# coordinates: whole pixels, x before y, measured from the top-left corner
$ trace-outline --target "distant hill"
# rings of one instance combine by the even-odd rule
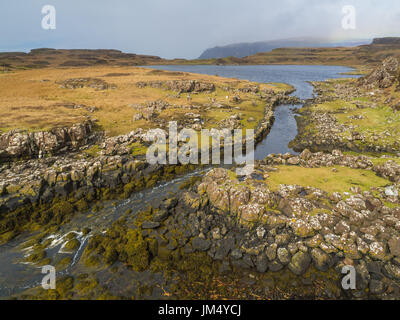
[[[312,38],[294,38],[290,39],[274,40],[261,42],[245,43],[240,43],[223,46],[219,46],[205,50],[198,59],[210,59],[230,57],[234,57],[241,58],[263,52],[269,52],[276,48],[297,47],[352,47],[371,43],[371,40],[351,40],[339,42],[333,42],[326,39]]]
[[[381,45],[391,45],[396,46],[400,45],[400,38],[398,37],[385,37],[383,38],[377,38],[373,39],[373,40],[372,44]]]
[[[151,64],[163,64],[169,62],[157,56],[141,55],[130,53],[125,53],[119,50],[105,49],[92,50],[88,49],[63,49],[41,48],[38,49],[32,49],[29,53],[21,52],[0,52],[0,68],[12,70],[16,68],[23,69],[27,69],[49,67],[76,67],[99,66],[107,66],[111,65],[120,66],[131,66]]]
[[[385,59],[391,56],[400,57],[400,38],[395,38],[377,38],[373,40],[371,44],[361,45],[354,47],[296,47],[280,48],[274,49],[269,52],[263,52],[241,58],[232,57],[198,60],[195,62],[205,64],[230,65],[260,65],[283,64],[312,65],[332,65],[355,66],[372,66],[380,64]]]
[[[184,64],[233,65],[255,65],[282,64],[315,65],[370,66],[377,65],[390,56],[400,57],[400,38],[389,37],[385,38],[377,38],[369,41],[330,43],[316,42],[316,40],[304,39],[280,40],[292,42],[284,42],[292,47],[282,47],[283,42],[273,41],[278,47],[273,49],[246,56],[242,58],[233,56],[222,58],[198,59],[193,60],[179,59],[168,60],[156,56],[125,53],[119,50],[105,49],[92,50],[88,49],[56,49],[46,48],[32,49],[29,53],[23,52],[0,52],[0,73],[17,69],[28,69],[52,67],[78,67],[101,66],[125,66],[160,65],[169,64],[173,65]],[[360,42],[367,42],[371,44],[356,45]]]

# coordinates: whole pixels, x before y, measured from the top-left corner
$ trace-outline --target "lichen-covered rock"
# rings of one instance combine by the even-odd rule
[[[287,265],[291,260],[289,259],[291,258],[289,253],[287,249],[282,247],[277,250],[277,255],[279,260],[283,265]]]
[[[397,58],[393,57],[389,57],[384,60],[380,66],[379,66],[368,75],[359,79],[357,83],[361,86],[365,86],[370,89],[375,87],[384,88],[388,88],[397,80],[399,67],[399,62]]]
[[[276,243],[274,243],[270,245],[266,248],[266,255],[269,260],[270,261],[276,260],[275,259],[277,255],[277,247],[278,247]]]
[[[390,253],[395,256],[400,257],[400,237],[396,236],[393,236],[388,242],[390,250]]]
[[[251,204],[244,205],[239,207],[239,216],[241,220],[245,223],[250,222],[255,222],[259,220],[263,215],[265,211],[265,207],[263,205],[251,203]]]
[[[330,256],[326,253],[320,249],[316,248],[315,248],[311,250],[311,256],[315,266],[318,270],[322,271],[326,271],[332,266],[332,262],[333,262]]]
[[[256,268],[258,272],[263,273],[267,271],[268,269],[268,260],[265,254],[259,254],[261,255],[257,256],[256,263]]]
[[[165,84],[166,88],[169,90],[175,91],[179,93],[200,92],[211,92],[215,90],[215,85],[212,83],[201,82],[196,80],[176,80],[172,81],[167,81]]]
[[[385,256],[386,253],[384,244],[380,242],[374,242],[370,244],[370,248],[369,253],[374,259],[384,260]]]
[[[299,236],[304,238],[311,237],[315,235],[315,231],[310,224],[305,221],[301,219],[296,219],[293,221],[291,221],[290,225],[292,228],[295,234]]]
[[[400,182],[400,164],[394,161],[390,160],[389,160],[384,163],[380,165],[374,166],[373,169],[377,174],[394,182]]]
[[[98,90],[115,89],[117,85],[111,84],[109,84],[105,81],[101,79],[93,78],[75,78],[71,79],[68,79],[63,81],[57,82],[60,86],[61,88],[72,89],[84,88],[85,87],[92,88]]]
[[[209,240],[197,237],[192,240],[192,246],[194,250],[203,251],[205,251],[209,249],[211,245],[211,244]]]
[[[49,131],[39,132],[28,132],[20,130],[12,130],[4,134],[0,135],[0,161],[8,160],[16,158],[27,158],[36,157],[40,155],[53,154],[61,150],[76,150],[76,148],[86,145],[94,139],[92,132],[93,124],[90,120],[86,122],[69,127],[54,128]]]
[[[296,275],[300,275],[304,274],[307,270],[311,262],[311,258],[309,254],[301,251],[298,251],[292,258],[288,266],[291,271]]]

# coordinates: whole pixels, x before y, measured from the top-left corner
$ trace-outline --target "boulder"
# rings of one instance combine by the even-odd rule
[[[197,237],[192,240],[192,246],[194,250],[201,251],[206,251],[210,248],[211,244],[211,243],[209,240],[198,237]]]
[[[316,268],[319,270],[324,272],[328,270],[332,265],[332,260],[330,256],[319,248],[313,248],[311,252],[312,259]]]
[[[305,273],[310,265],[311,261],[311,258],[309,254],[301,251],[298,251],[292,258],[288,266],[291,271],[295,274],[299,276]]]

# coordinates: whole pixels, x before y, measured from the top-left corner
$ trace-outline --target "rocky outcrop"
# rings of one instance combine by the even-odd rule
[[[75,89],[87,87],[88,88],[92,88],[96,90],[100,90],[115,89],[117,85],[113,84],[110,84],[105,81],[101,79],[93,78],[72,78],[74,79],[69,79],[62,81],[55,82],[62,88],[71,89]]]
[[[149,101],[144,104],[136,105],[138,104],[131,105],[131,107],[136,109],[140,111],[134,115],[133,120],[136,121],[144,119],[147,120],[151,120],[157,117],[158,114],[169,107],[170,106],[167,102],[160,100],[156,100],[158,101]]]
[[[376,132],[372,131],[363,133],[359,133],[357,125],[340,123],[333,114],[326,112],[314,112],[304,109],[302,115],[295,117],[299,128],[299,133],[290,145],[294,150],[299,152],[307,148],[315,152],[320,151],[331,151],[335,149],[346,150],[358,152],[385,152],[394,154],[398,153],[400,146],[400,141],[395,140],[391,141],[387,141],[388,137],[392,137],[392,133],[387,130],[380,132]]]
[[[212,83],[205,82],[194,80],[172,80],[170,81],[157,81],[139,82],[135,85],[140,88],[148,87],[157,88],[162,88],[166,90],[170,90],[179,93],[188,93],[195,92],[193,93],[206,92],[211,92],[215,91],[215,85]]]
[[[185,253],[205,252],[216,261],[222,262],[221,271],[228,272],[235,268],[255,270],[262,273],[268,272],[277,273],[287,270],[300,277],[312,270],[323,272],[331,272],[332,280],[326,277],[327,282],[332,281],[330,288],[336,287],[336,291],[331,291],[327,296],[339,298],[348,297],[358,298],[363,297],[398,298],[400,280],[399,253],[400,243],[398,235],[400,228],[400,211],[398,206],[386,207],[382,199],[400,205],[400,198],[386,195],[384,190],[376,189],[368,191],[352,188],[352,193],[337,193],[330,194],[317,188],[292,185],[282,185],[275,191],[269,188],[268,182],[260,181],[258,176],[274,170],[273,166],[283,164],[311,167],[341,165],[353,168],[376,169],[366,156],[347,156],[336,150],[330,154],[312,153],[307,150],[299,156],[288,155],[272,155],[256,164],[257,175],[247,177],[244,181],[240,181],[226,169],[219,168],[209,171],[199,183],[179,195],[179,201],[171,208],[162,203],[155,211],[165,212],[161,224],[153,225],[151,235],[158,239],[158,250],[165,256],[174,256],[174,252],[181,250]],[[342,277],[341,270],[344,265],[354,266],[357,274],[357,289],[345,292],[341,288],[340,283],[333,279]],[[174,239],[175,233],[183,236]]]
[[[215,91],[215,85],[212,83],[202,82],[195,80],[176,80],[174,81],[167,81],[165,84],[167,89],[170,90],[180,93],[199,92],[211,92]]]
[[[21,130],[12,130],[0,136],[0,162],[14,159],[23,158],[39,157],[60,152],[75,150],[96,140],[97,135],[93,133],[93,129],[94,123],[91,121],[86,121],[85,123],[77,124],[71,127],[65,127],[55,128],[49,131],[37,132],[29,132]]]
[[[316,96],[308,101],[300,110],[296,118],[299,133],[289,145],[296,151],[300,152],[306,148],[312,151],[331,151],[335,149],[358,152],[384,152],[398,155],[400,148],[400,141],[397,137],[397,103],[395,97],[381,88],[376,76],[368,76],[357,80],[339,81],[313,82]],[[383,66],[398,64],[395,58],[388,58]],[[393,117],[385,115],[387,106],[393,107]],[[375,126],[369,126],[367,120],[375,121],[379,116],[379,120]],[[385,67],[378,67],[371,75],[376,71],[381,75]],[[368,83],[373,87],[365,87],[364,83]]]
[[[399,62],[397,58],[393,57],[389,57],[383,61],[382,65],[378,67],[374,70],[368,75],[359,79],[358,84],[367,88],[371,89],[376,87],[383,88],[387,88],[393,85],[399,78]]]
[[[384,163],[380,165],[374,166],[373,170],[379,175],[390,180],[390,181],[398,183],[400,182],[400,164],[392,160],[389,160]]]
[[[63,207],[67,203],[68,207],[75,208],[68,211],[69,214],[86,211],[93,201],[111,199],[117,197],[127,197],[132,193],[143,189],[152,187],[157,183],[189,169],[181,166],[170,166],[150,165],[144,160],[140,160],[128,154],[110,156],[110,155],[87,159],[70,154],[60,157],[50,157],[3,165],[0,169],[0,237],[2,242],[4,234],[17,235],[30,222],[46,225],[46,223],[60,224],[65,219],[69,219],[66,215],[57,216],[62,210],[57,207],[59,202]],[[50,219],[52,211],[54,216]]]

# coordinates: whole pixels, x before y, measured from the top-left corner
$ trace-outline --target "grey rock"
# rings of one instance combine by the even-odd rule
[[[387,196],[394,197],[398,197],[399,194],[397,190],[394,186],[389,186],[385,188],[385,195]]]
[[[252,261],[250,256],[248,255],[244,255],[242,259],[235,259],[232,261],[232,265],[233,265],[240,268],[248,269],[254,267],[254,265]]]
[[[209,240],[197,237],[192,240],[192,246],[194,250],[201,251],[205,251],[209,249],[211,245],[211,243]]]
[[[142,224],[142,228],[145,229],[154,229],[159,227],[160,225],[160,223],[158,222],[148,221],[144,221]]]
[[[279,260],[283,265],[287,265],[290,261],[290,255],[287,249],[285,248],[279,248],[277,251],[277,255]]]
[[[400,257],[400,238],[396,236],[395,236],[391,238],[388,243],[391,254],[395,256]]]
[[[231,268],[228,261],[223,261],[220,266],[219,270],[222,274],[231,272],[232,269]]]
[[[312,259],[316,268],[321,271],[327,271],[332,265],[332,260],[330,256],[319,248],[313,248],[311,252]]]
[[[290,262],[288,267],[293,273],[297,275],[301,275],[305,273],[307,270],[311,262],[311,258],[309,254],[301,251],[298,251],[292,258]]]
[[[259,254],[261,255],[257,256],[256,264],[256,268],[258,272],[263,273],[267,271],[268,269],[268,260],[265,254]]]
[[[384,269],[390,278],[397,279],[395,280],[400,280],[400,267],[397,266],[389,262],[385,265]]]
[[[370,281],[369,288],[371,293],[374,294],[381,294],[385,291],[385,287],[383,282],[378,280],[373,279]]]
[[[232,258],[237,259],[238,259],[242,258],[243,254],[242,253],[239,249],[236,249],[232,251],[231,254]]]
[[[230,237],[223,239],[219,242],[219,246],[217,248],[214,259],[215,258],[217,260],[221,260],[226,257],[229,253],[230,251],[234,249],[235,242],[234,238]]]
[[[275,243],[271,244],[271,245],[267,247],[266,252],[267,258],[268,256],[269,261],[271,261],[275,260],[277,251],[277,245],[278,244]]]
[[[268,266],[269,270],[273,272],[277,272],[283,269],[285,267],[282,264],[277,261],[273,261],[268,264]]]
[[[153,215],[153,220],[156,222],[161,222],[167,219],[169,215],[168,211],[163,209],[160,210]]]

